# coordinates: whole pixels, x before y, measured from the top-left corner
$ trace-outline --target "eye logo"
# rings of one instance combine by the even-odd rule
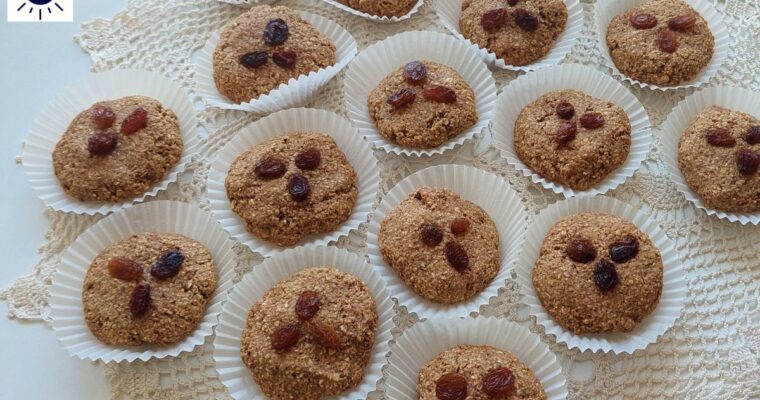
[[[9,22],[69,22],[73,21],[73,0],[7,0],[7,17]]]

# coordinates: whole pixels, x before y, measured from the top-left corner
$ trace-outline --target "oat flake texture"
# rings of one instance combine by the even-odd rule
[[[671,182],[659,154],[663,132],[654,129],[654,148],[637,174],[609,195],[632,205],[660,223],[684,260],[693,260],[685,265],[689,289],[682,317],[658,342],[630,356],[580,354],[543,337],[560,359],[569,384],[570,399],[614,398],[639,399],[750,399],[760,394],[760,327],[758,323],[760,290],[760,267],[756,247],[760,226],[743,225],[712,217],[687,202]],[[91,57],[94,72],[128,67],[161,72],[193,91],[191,53],[201,47],[210,35],[246,9],[211,0],[129,0],[127,8],[109,19],[98,19],[85,23],[75,40]],[[231,398],[213,370],[211,339],[203,346],[181,356],[147,362],[104,365],[114,398],[165,399]],[[60,255],[79,233],[96,221],[94,217],[44,211],[51,222],[37,265],[0,294],[7,301],[8,317],[49,322],[48,289]],[[382,194],[409,173],[435,163],[452,162],[472,165],[496,173],[506,178],[524,199],[532,214],[561,198],[535,184],[501,160],[487,137],[483,142],[464,145],[432,159],[407,158],[381,152]],[[711,82],[760,90],[760,41],[760,10],[753,0],[712,0],[725,19],[733,41],[727,62]],[[242,112],[208,108],[198,112],[199,128],[205,133],[200,153],[189,166],[191,173],[159,197],[192,202],[208,210],[203,193],[210,158],[243,126],[258,117]],[[375,24],[317,0],[282,0],[277,3],[331,18],[353,34],[361,48],[397,32],[412,30],[431,30],[447,33],[434,13],[434,0],[427,0],[421,10],[410,19],[396,24]],[[585,64],[610,73],[604,67],[593,21],[594,1],[583,0],[585,26],[583,34],[566,61]],[[519,313],[518,287],[514,280],[508,280],[500,294],[481,310],[481,314],[517,321],[542,334],[532,319]],[[659,127],[671,108],[694,89],[673,90],[665,93],[632,88],[646,108],[655,128]],[[345,115],[342,95],[343,71],[322,90],[312,105]],[[354,232],[338,241],[337,245],[358,253],[365,252],[363,233]],[[260,263],[262,258],[237,243],[239,274],[245,273],[247,265]],[[517,77],[518,73],[500,70],[494,72],[499,88]],[[406,329],[417,321],[414,316],[399,314],[396,323]],[[368,399],[382,399],[380,392],[373,392]]]

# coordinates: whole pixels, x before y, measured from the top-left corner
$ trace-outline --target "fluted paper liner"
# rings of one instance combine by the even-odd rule
[[[523,66],[510,65],[487,49],[480,47],[462,35],[459,29],[459,22],[461,14],[462,0],[436,0],[436,12],[444,26],[460,40],[474,48],[485,62],[498,68],[521,71],[530,71],[549,66],[559,64],[571,51],[583,30],[583,9],[578,0],[564,0],[565,5],[568,11],[568,18],[565,29],[554,42],[552,48],[546,55],[530,64]]]
[[[333,0],[322,0],[326,3],[357,16],[365,18],[378,23],[393,23],[409,19],[414,14],[418,12],[420,8],[424,3],[424,0],[418,0],[410,10],[410,11],[402,16],[388,16],[374,15],[360,11]]]
[[[332,112],[316,109],[298,108],[280,111],[258,120],[241,129],[218,153],[217,159],[212,163],[208,178],[207,190],[211,211],[228,233],[254,251],[266,257],[287,248],[263,240],[248,232],[245,221],[232,211],[225,187],[225,181],[230,165],[241,154],[256,145],[294,131],[309,131],[331,136],[356,172],[358,193],[355,205],[348,219],[333,231],[321,234],[309,235],[294,246],[303,245],[326,245],[343,235],[347,236],[352,229],[358,229],[361,224],[366,222],[379,188],[379,169],[377,161],[369,147],[357,133],[347,120]]]
[[[113,214],[101,220],[81,234],[69,247],[63,255],[54,277],[50,291],[50,300],[52,327],[60,343],[69,354],[82,359],[112,362],[146,360],[175,356],[192,350],[212,334],[228,292],[233,287],[234,270],[236,262],[231,240],[211,215],[190,204],[172,201],[151,201]],[[166,346],[109,346],[99,341],[88,328],[85,321],[82,300],[82,289],[84,280],[91,263],[97,255],[109,246],[138,233],[152,232],[181,234],[199,242],[209,249],[217,271],[217,287],[197,328],[183,342]]]
[[[702,86],[709,82],[712,78],[728,59],[729,48],[731,40],[726,26],[721,16],[709,0],[685,0],[693,8],[706,20],[715,40],[713,56],[711,60],[695,78],[690,81],[672,86],[663,86],[647,83],[628,77],[619,71],[612,60],[606,40],[609,24],[615,16],[623,13],[629,9],[633,8],[644,2],[644,0],[609,0],[595,2],[595,21],[598,35],[600,51],[603,57],[604,64],[612,70],[612,75],[619,79],[639,87],[654,90],[662,91]]]
[[[374,271],[363,257],[335,247],[315,247],[309,246],[287,250],[267,259],[247,274],[235,287],[224,306],[216,332],[213,357],[220,380],[227,388],[232,397],[238,400],[265,398],[241,358],[241,338],[250,309],[270,288],[300,271],[312,267],[329,266],[359,278],[366,284],[376,303],[378,320],[375,342],[362,382],[357,386],[329,399],[365,399],[370,391],[375,390],[377,381],[383,376],[381,370],[389,350],[388,343],[392,339],[391,330],[394,326],[393,320],[394,314],[393,305],[379,275]]]
[[[491,128],[494,146],[501,151],[501,156],[533,182],[566,197],[603,194],[622,184],[636,172],[646,158],[652,144],[651,125],[645,109],[636,97],[620,83],[595,69],[577,64],[563,64],[558,66],[548,67],[522,76],[510,83],[499,96],[496,103],[494,120]],[[565,89],[575,89],[594,97],[611,101],[622,108],[628,116],[631,127],[631,146],[628,156],[622,166],[612,172],[599,183],[590,189],[583,191],[574,190],[570,187],[553,182],[537,174],[521,161],[514,147],[514,137],[515,123],[520,113],[527,105],[546,93]]]
[[[563,343],[570,349],[619,354],[631,354],[657,341],[678,319],[685,304],[687,288],[685,272],[673,241],[668,238],[656,222],[647,215],[620,201],[603,196],[581,196],[560,201],[545,208],[532,220],[526,234],[526,239],[516,268],[517,278],[520,288],[522,302],[528,306],[530,314],[534,316],[538,324],[544,327],[546,334],[555,338],[558,343]],[[581,212],[604,213],[614,215],[631,222],[647,235],[660,252],[663,264],[663,286],[658,305],[652,313],[641,321],[631,332],[621,333],[587,334],[575,334],[560,326],[543,307],[533,287],[532,280],[533,267],[538,258],[544,238],[551,228],[563,218]]]
[[[476,50],[446,34],[427,31],[413,31],[400,33],[369,46],[356,57],[349,67],[344,82],[345,101],[348,116],[359,131],[374,147],[397,154],[418,156],[439,154],[456,147],[480,134],[492,118],[497,91],[493,77],[485,64],[477,61]],[[440,146],[432,149],[418,149],[394,144],[384,138],[379,132],[369,114],[367,100],[370,93],[388,74],[414,60],[426,60],[440,63],[451,67],[469,84],[475,95],[478,120],[473,126]]]
[[[196,91],[209,105],[225,109],[241,110],[261,114],[268,114],[279,110],[307,105],[319,91],[326,84],[353,59],[357,51],[357,45],[351,34],[338,24],[327,18],[299,10],[299,15],[329,39],[336,47],[336,63],[327,67],[293,78],[268,92],[247,102],[237,103],[227,98],[217,90],[213,76],[213,55],[220,38],[221,31],[213,33],[199,53],[195,65],[195,75]]]
[[[734,222],[756,225],[760,223],[760,212],[752,213],[732,213],[708,208],[704,203],[701,197],[690,189],[680,169],[678,161],[678,150],[680,138],[689,125],[695,120],[698,114],[708,107],[713,105],[747,113],[759,119],[758,106],[760,102],[760,94],[747,89],[724,86],[719,86],[704,89],[689,96],[680,102],[671,112],[659,130],[662,143],[662,157],[671,178],[680,192],[698,208],[704,210],[707,214]]]
[[[390,399],[417,399],[418,374],[422,367],[442,352],[461,344],[478,345],[487,345],[511,353],[528,366],[540,382],[549,400],[565,400],[568,395],[565,378],[558,360],[546,344],[541,341],[539,336],[530,332],[527,328],[508,320],[485,317],[474,318],[430,320],[418,323],[407,330],[391,346],[391,355],[389,359],[388,376],[386,380],[386,396]]]
[[[45,107],[33,126],[23,145],[22,162],[25,174],[33,189],[46,206],[58,211],[91,215],[100,214],[104,215],[133,205],[156,195],[177,179],[198,149],[200,140],[196,131],[195,110],[188,94],[179,84],[158,73],[145,71],[124,69],[91,74],[84,80],[68,88]],[[183,143],[182,156],[176,165],[168,171],[161,181],[156,183],[146,192],[138,197],[120,202],[81,201],[67,194],[55,175],[52,158],[53,150],[74,118],[80,113],[88,109],[96,102],[115,99],[133,95],[143,95],[156,99],[165,107],[172,110],[177,116]]]
[[[415,313],[419,318],[438,318],[466,316],[473,312],[477,312],[480,306],[488,303],[490,298],[496,296],[499,288],[503,287],[512,265],[517,259],[523,239],[527,217],[527,212],[518,195],[504,179],[498,176],[473,167],[458,165],[439,165],[421,170],[403,179],[385,195],[373,214],[367,230],[367,251],[370,261],[382,276],[392,296],[411,313]],[[411,193],[423,186],[449,189],[484,209],[496,225],[499,236],[500,270],[490,284],[482,291],[466,301],[453,304],[441,304],[430,301],[418,295],[405,284],[391,267],[386,264],[380,251],[378,236],[382,220]]]

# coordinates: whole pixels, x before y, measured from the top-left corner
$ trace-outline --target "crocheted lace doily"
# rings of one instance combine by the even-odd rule
[[[760,227],[742,225],[712,218],[686,201],[669,179],[659,155],[660,133],[654,129],[655,146],[637,175],[609,195],[636,206],[658,221],[672,239],[687,263],[688,297],[681,319],[655,344],[630,356],[599,355],[571,351],[543,336],[560,359],[569,383],[571,399],[607,398],[744,399],[760,397],[760,264],[756,244]],[[244,10],[237,6],[209,0],[130,0],[127,8],[110,19],[99,19],[86,23],[75,39],[91,56],[93,72],[120,68],[139,68],[163,73],[193,90],[192,54],[202,46],[211,33]],[[104,365],[114,398],[163,399],[230,398],[214,371],[210,340],[193,352],[162,360]],[[37,266],[0,294],[7,301],[9,318],[49,321],[48,295],[51,279],[63,250],[84,230],[98,218],[45,211],[50,224]],[[498,174],[512,183],[533,213],[558,200],[558,196],[531,183],[514,169],[501,161],[487,138],[433,159],[411,159],[380,153],[383,193],[409,173],[433,163],[466,163]],[[716,1],[716,6],[725,16],[733,41],[729,61],[710,83],[760,89],[760,5],[756,0]],[[192,171],[160,197],[190,202],[208,209],[204,191],[209,159],[241,127],[258,117],[246,113],[205,108],[198,112],[199,130],[204,132],[203,151],[192,161]],[[328,17],[347,28],[362,47],[400,31],[425,29],[445,32],[434,13],[434,0],[429,0],[412,19],[396,24],[376,24],[315,0],[284,0],[279,3]],[[498,296],[482,307],[479,313],[519,321],[540,335],[541,331],[520,305],[516,282],[509,280]],[[585,24],[583,35],[565,62],[583,63],[604,70],[592,17],[594,2],[584,0]],[[655,127],[659,126],[673,106],[692,90],[658,93],[632,88],[633,93],[643,102]],[[343,113],[342,73],[325,88],[311,106]],[[262,258],[238,243],[239,278],[250,264],[258,264]],[[364,253],[364,232],[354,232],[336,243],[357,253]],[[516,77],[518,73],[498,70],[494,73],[500,88]],[[416,321],[400,309],[395,321],[402,330]],[[383,394],[374,391],[368,398],[381,399]]]

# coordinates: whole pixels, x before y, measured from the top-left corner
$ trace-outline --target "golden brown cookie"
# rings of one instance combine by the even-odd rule
[[[140,196],[161,180],[180,160],[184,148],[178,120],[175,114],[156,100],[145,96],[129,96],[113,100],[99,102],[76,116],[56,145],[52,155],[54,172],[65,192],[81,201],[96,201],[117,202]]]
[[[338,2],[356,10],[372,15],[392,17],[401,17],[409,12],[417,2],[417,0],[384,0],[380,1],[376,0],[338,0]]]
[[[241,340],[241,355],[244,363],[251,371],[253,378],[269,399],[305,400],[317,400],[349,390],[361,382],[374,345],[378,319],[375,301],[366,285],[361,279],[329,267],[316,267],[303,270],[269,289],[251,308]]]
[[[146,344],[166,345],[181,342],[195,330],[202,319],[208,302],[212,297],[217,285],[216,267],[207,248],[197,241],[178,234],[154,233],[140,233],[107,247],[92,262],[85,278],[82,291],[82,299],[85,320],[89,329],[103,343],[116,346],[130,346]]]

